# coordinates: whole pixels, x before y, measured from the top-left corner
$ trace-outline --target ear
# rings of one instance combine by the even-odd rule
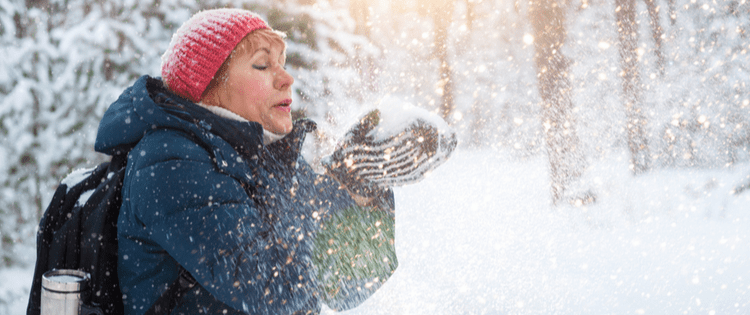
[[[206,105],[221,106],[222,102],[226,97],[226,90],[225,86],[228,80],[229,72],[228,74],[231,55],[229,56],[217,71],[212,79],[209,83],[202,95],[201,102]]]

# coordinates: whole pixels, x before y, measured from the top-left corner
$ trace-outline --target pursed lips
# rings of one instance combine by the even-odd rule
[[[290,99],[286,99],[273,106],[275,108],[282,111],[289,112],[291,111],[291,106],[292,100]]]

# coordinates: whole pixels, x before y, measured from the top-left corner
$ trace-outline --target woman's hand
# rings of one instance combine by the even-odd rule
[[[381,125],[381,113],[376,109],[362,117],[345,135],[331,155],[324,158],[322,163],[328,174],[349,190],[351,194],[366,197],[376,195],[378,190],[415,183],[421,180],[425,174],[445,162],[457,145],[455,133],[449,130],[439,128],[440,123],[445,124],[442,120],[438,121],[428,113],[403,119],[403,123]]]

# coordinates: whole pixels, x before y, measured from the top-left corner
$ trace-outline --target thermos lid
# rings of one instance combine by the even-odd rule
[[[85,290],[90,279],[90,274],[84,271],[67,269],[63,269],[59,270],[52,270],[43,274],[42,279],[42,286],[44,289],[63,293],[69,292],[73,293]]]

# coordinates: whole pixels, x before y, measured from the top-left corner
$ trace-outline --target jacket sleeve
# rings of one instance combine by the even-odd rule
[[[338,311],[347,310],[358,306],[378,290],[395,271],[398,265],[395,248],[395,224],[394,197],[391,189],[383,190],[372,203],[376,206],[360,207],[346,194],[345,198],[336,199],[333,192],[346,191],[334,180],[324,175],[318,175],[325,178],[316,180],[324,186],[317,189],[321,193],[319,197],[330,201],[331,206],[318,231],[314,240],[312,257],[315,277],[321,298],[330,308]]]
[[[150,239],[162,248],[194,277],[201,286],[217,299],[235,309],[254,314],[283,314],[295,312],[310,304],[314,292],[308,275],[309,261],[301,253],[307,239],[297,239],[292,233],[278,233],[279,227],[265,217],[237,180],[218,171],[208,152],[185,137],[161,137],[153,134],[136,147],[133,169],[128,187],[134,217],[150,235]]]

